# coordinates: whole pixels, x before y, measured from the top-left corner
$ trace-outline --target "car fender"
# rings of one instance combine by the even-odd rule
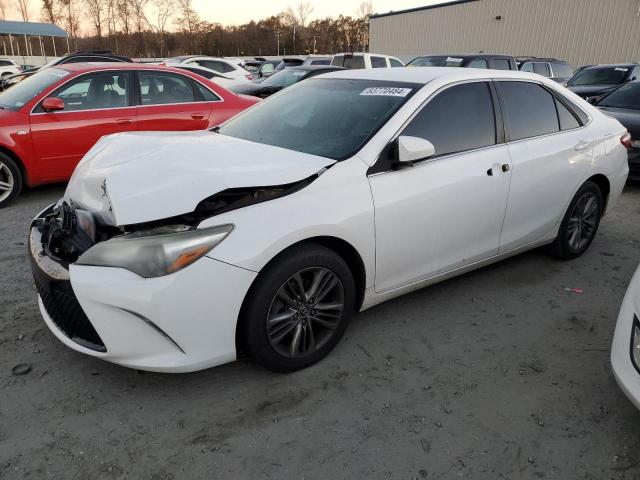
[[[357,251],[363,261],[367,286],[373,284],[375,265],[375,237],[373,200],[366,175],[367,165],[355,157],[334,165],[306,187],[292,194],[211,217],[200,224],[199,228],[231,223],[235,227],[230,236],[207,255],[211,258],[259,273],[269,261],[292,245],[316,237],[332,237],[345,241]]]

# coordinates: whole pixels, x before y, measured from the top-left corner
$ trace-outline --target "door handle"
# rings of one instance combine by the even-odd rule
[[[196,120],[200,120],[204,119],[204,114],[200,113],[192,113],[191,116],[192,119]]]
[[[125,126],[130,125],[133,123],[132,119],[119,119],[115,122],[119,125]]]
[[[586,150],[590,148],[591,144],[590,142],[582,141],[578,143],[574,148],[575,151],[582,151]]]

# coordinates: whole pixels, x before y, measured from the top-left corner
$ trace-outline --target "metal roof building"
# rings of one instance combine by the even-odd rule
[[[457,0],[435,5],[394,12],[371,15],[369,51],[409,58],[425,54],[499,53],[520,56],[554,57],[568,61],[575,67],[586,64],[640,61],[640,0]]]
[[[45,47],[43,41],[43,37],[50,37],[54,52],[54,57],[57,53],[54,38],[61,37],[67,39],[67,51],[68,49],[68,35],[66,31],[54,24],[31,22],[10,21],[2,20],[0,23],[0,36],[2,40],[2,46],[4,55],[23,55],[33,56],[33,46],[31,42],[32,37],[36,37],[39,43],[41,54],[45,56]],[[24,43],[20,42],[22,37]]]

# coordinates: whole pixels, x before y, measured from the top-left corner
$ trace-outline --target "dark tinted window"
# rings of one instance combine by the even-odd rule
[[[194,83],[197,95],[197,100],[212,101],[217,101],[221,99],[208,89],[201,84],[197,82],[192,82]]]
[[[560,125],[561,130],[568,130],[580,127],[581,125],[580,123],[569,109],[562,104],[557,98],[556,103],[557,109]]]
[[[321,60],[314,60],[310,62],[310,65],[328,65],[331,63],[329,59],[323,59]]]
[[[584,85],[607,84],[619,84],[624,82],[629,72],[629,67],[589,67],[582,70],[569,81],[569,85],[573,85],[577,86]]]
[[[235,69],[230,65],[224,62],[219,61],[207,60],[198,60],[191,63],[202,66],[221,73],[226,73],[233,72]]]
[[[488,67],[487,61],[484,59],[472,59],[467,66],[467,68],[474,68],[487,69]]]
[[[398,60],[394,58],[389,58],[391,68],[392,67],[404,67],[404,65]]]
[[[511,141],[552,133],[559,131],[559,126],[554,97],[538,84],[523,82],[497,82],[501,90],[504,102],[504,109],[508,123]]]
[[[601,106],[617,108],[640,110],[640,83],[628,83],[619,88],[607,96],[598,103],[598,106]]]
[[[15,65],[11,62],[4,60],[0,60],[0,66],[12,66]]]
[[[511,70],[511,64],[509,60],[507,59],[494,59],[493,61],[494,65],[494,69],[501,70]]]
[[[372,68],[385,68],[387,67],[385,58],[383,57],[372,56],[370,57]]]
[[[201,69],[186,67],[177,67],[183,70],[189,71],[196,74],[208,79],[211,79],[217,76],[214,72],[207,69]]]
[[[356,55],[358,56],[348,57],[344,57],[344,61],[343,66],[347,68],[356,69],[364,69],[365,65],[364,56],[360,55]]]
[[[471,83],[451,87],[439,94],[426,105],[403,131],[403,135],[420,137],[429,140],[435,146],[436,156],[444,155],[494,145],[496,141],[496,134],[494,110],[490,90],[486,83]]]
[[[430,56],[426,57],[418,57],[412,60],[407,66],[412,67],[461,67],[463,63],[464,59],[459,57],[441,56]]]

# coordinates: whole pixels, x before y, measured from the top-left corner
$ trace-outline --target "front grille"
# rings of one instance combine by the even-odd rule
[[[84,312],[75,295],[69,280],[60,280],[51,278],[44,272],[40,268],[33,257],[31,257],[32,269],[36,286],[45,308],[50,317],[59,329],[69,338],[82,346],[100,352],[106,352],[106,347]]]

